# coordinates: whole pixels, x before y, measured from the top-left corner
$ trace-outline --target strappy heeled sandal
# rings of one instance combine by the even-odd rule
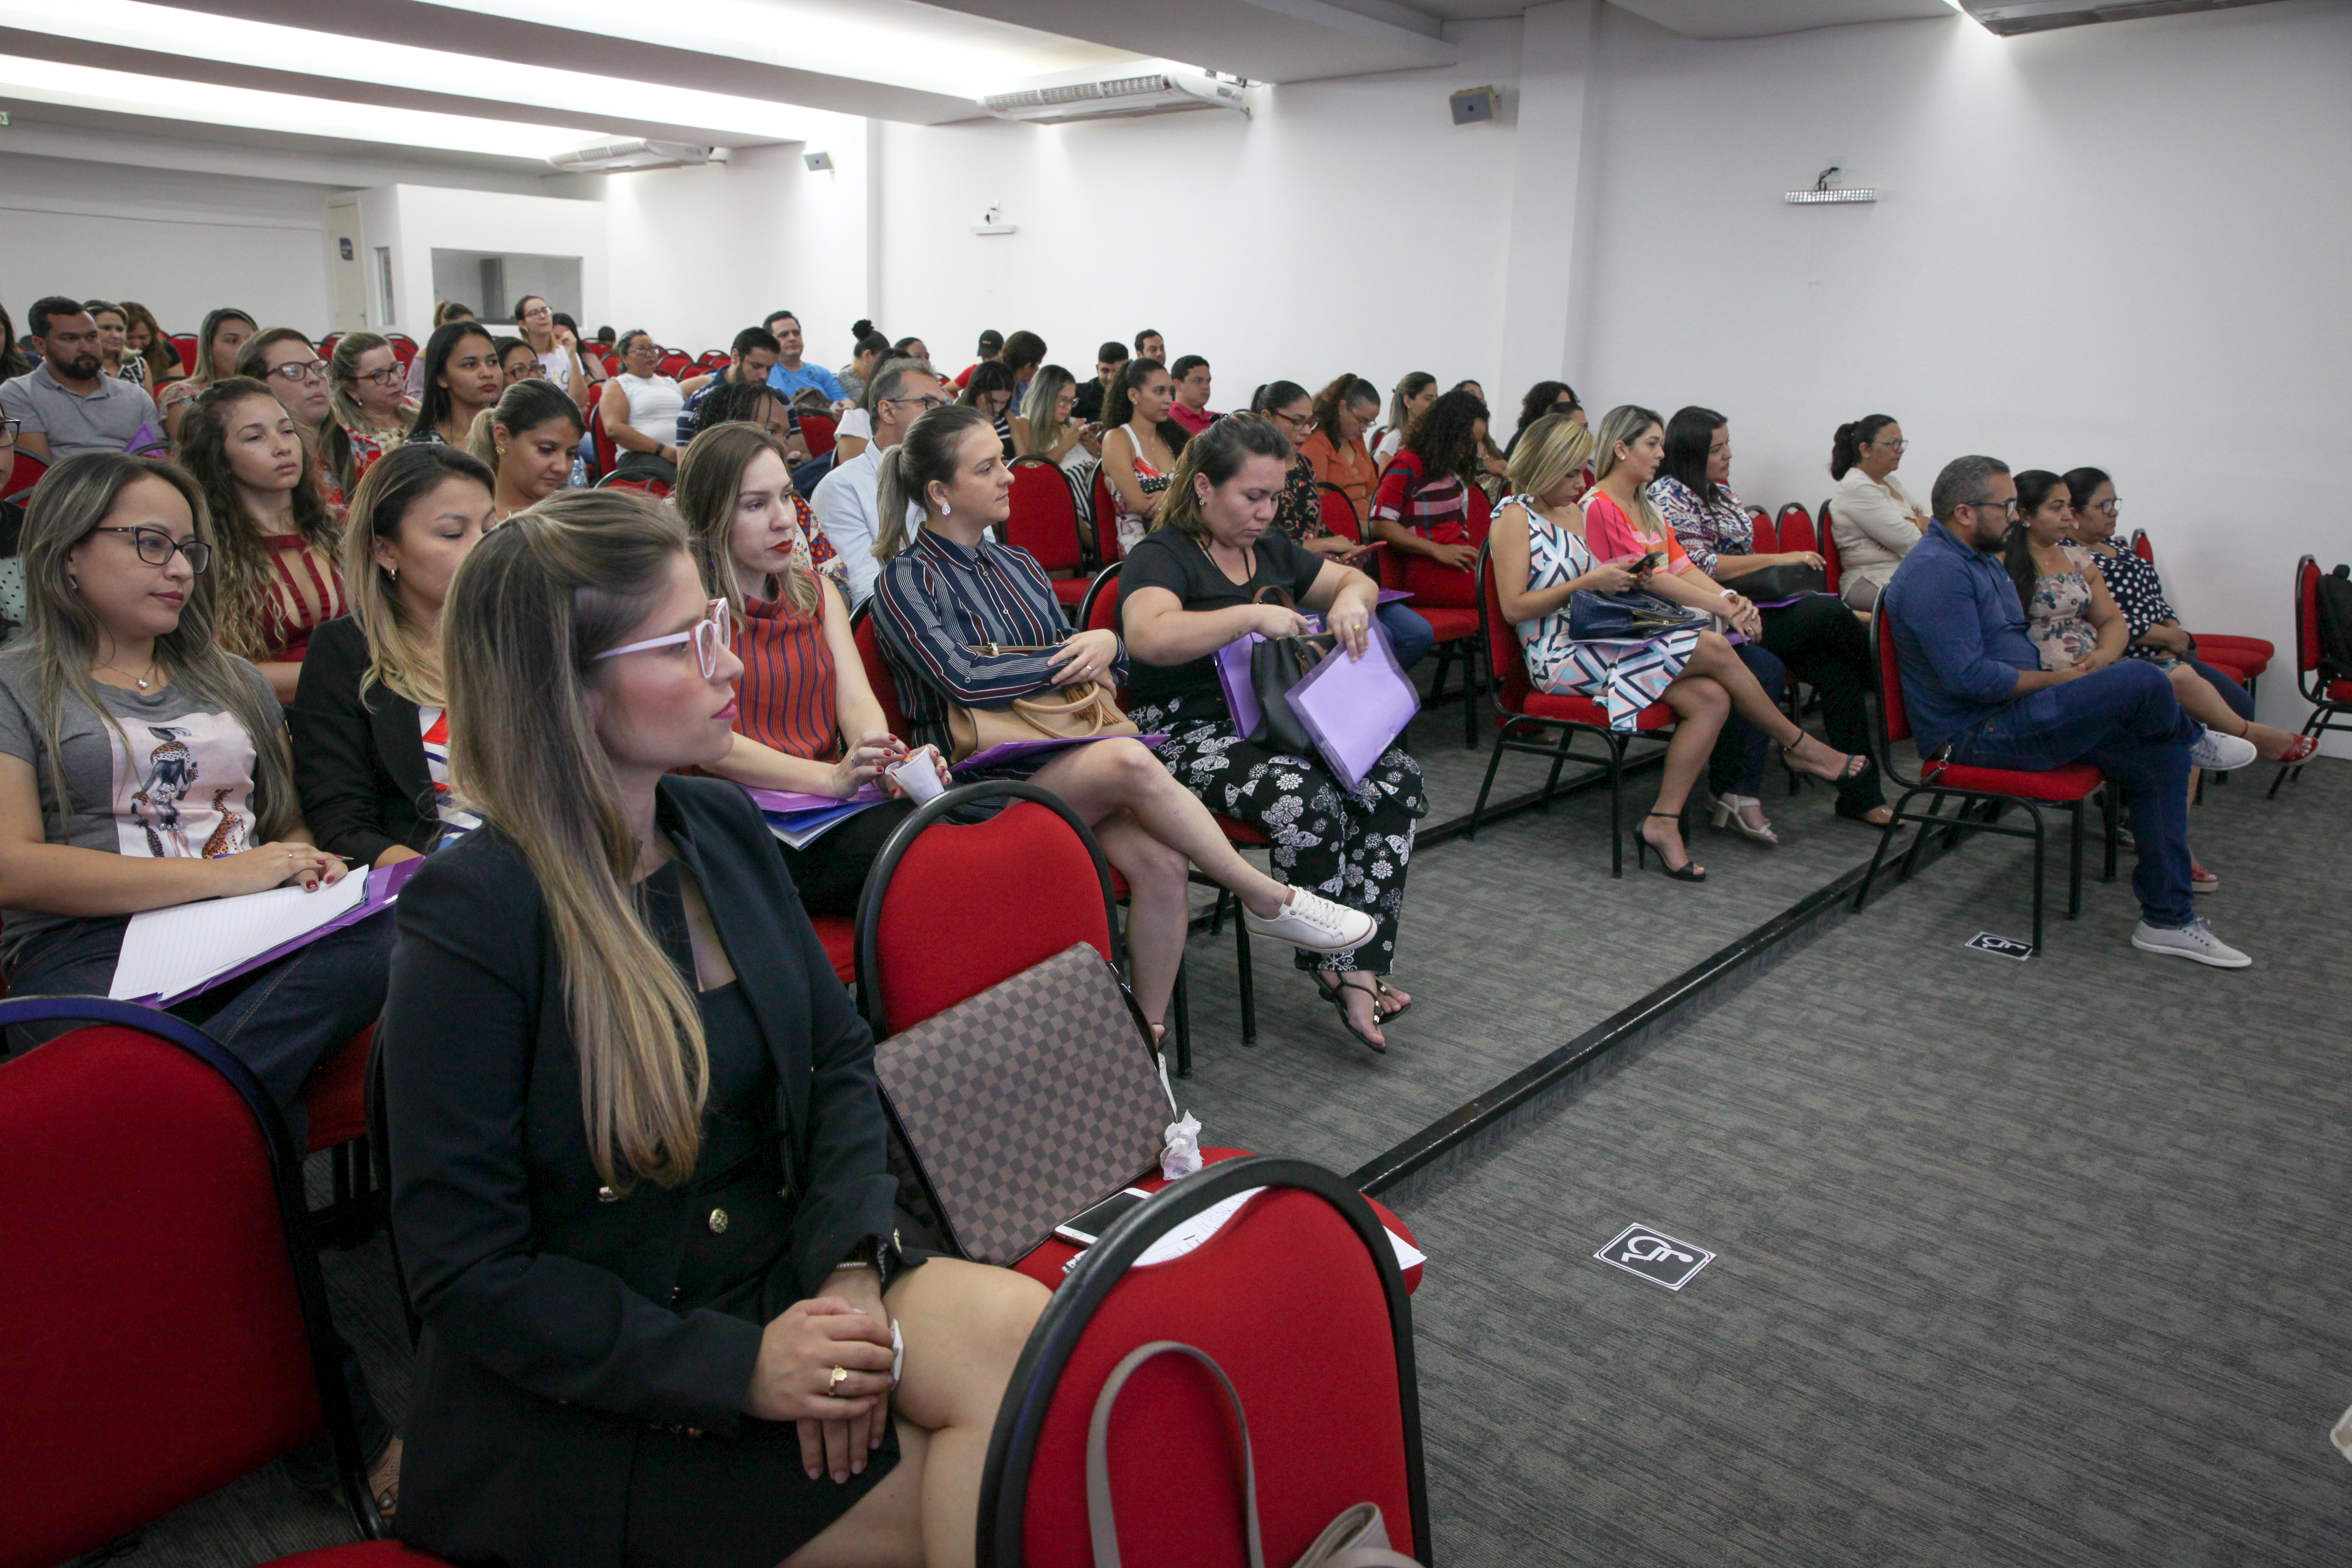
[[[1371,996],[1374,1004],[1375,1022],[1379,1023],[1379,994],[1377,990],[1343,978],[1330,985],[1325,985],[1318,973],[1315,981],[1318,994],[1335,1007],[1346,1030],[1367,1047],[1380,1054],[1387,1054],[1387,1043],[1368,1034],[1358,1026],[1349,1011],[1345,998],[1348,992],[1359,992]]]
[[[1662,872],[1670,879],[1696,883],[1705,881],[1706,874],[1704,869],[1696,868],[1685,845],[1684,862],[1678,868],[1667,865],[1664,850],[1651,843],[1643,833],[1637,829],[1637,866],[1646,866],[1645,851],[1654,850],[1659,854]],[[1651,818],[1664,818],[1679,822],[1681,813],[1653,812],[1646,815],[1645,821]]]
[[[1866,752],[1848,753],[1846,765],[1832,777],[1809,773],[1795,766],[1795,756],[1800,747],[1812,736],[1801,731],[1797,742],[1779,747],[1790,770],[1806,777],[1820,778],[1833,785],[1841,785],[1857,781],[1868,773],[1875,765],[1874,759]]]

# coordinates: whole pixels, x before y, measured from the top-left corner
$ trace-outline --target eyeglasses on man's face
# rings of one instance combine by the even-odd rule
[[[329,369],[328,362],[315,358],[306,361],[290,361],[269,368],[265,374],[292,383],[300,383],[319,379],[324,376]]]
[[[936,394],[923,396],[885,398],[884,402],[899,405],[916,405],[924,412],[948,405],[948,399]]]
[[[691,643],[701,673],[706,679],[716,678],[720,651],[731,642],[731,608],[725,597],[709,600],[706,617],[685,631],[635,642],[610,649],[594,656],[599,660]]]
[[[1974,510],[1989,509],[2001,510],[2007,519],[2014,521],[2021,515],[2018,501],[2013,498],[2004,501],[1987,501],[1959,503]]]
[[[148,565],[160,566],[167,564],[175,552],[185,555],[192,573],[201,574],[207,569],[212,552],[211,545],[194,537],[178,542],[160,528],[139,525],[101,525],[92,529],[91,532],[118,532],[129,535],[140,560]]]

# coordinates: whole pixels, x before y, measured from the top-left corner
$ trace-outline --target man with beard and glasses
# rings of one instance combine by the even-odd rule
[[[126,381],[105,375],[100,329],[81,301],[53,295],[34,303],[26,322],[43,359],[31,373],[0,384],[0,417],[17,423],[16,447],[23,455],[52,464],[84,451],[127,451],[144,456],[163,447],[156,405],[148,392]]]
[[[2163,671],[2142,660],[2049,670],[2027,634],[2024,608],[2000,554],[2007,533],[2018,521],[2017,490],[2007,464],[1989,457],[1968,455],[1948,464],[1935,481],[1930,504],[1937,521],[1904,557],[1880,600],[1893,622],[1903,689],[1921,756],[1971,766],[2042,772],[2076,762],[2095,765],[2127,793],[2138,857],[2133,885],[2143,912],[2131,942],[2139,950],[2221,967],[2245,967],[2252,960],[2222,942],[2194,911],[2186,808],[2189,767],[2231,770],[2256,760],[2252,742],[2209,731],[2183,712]]]

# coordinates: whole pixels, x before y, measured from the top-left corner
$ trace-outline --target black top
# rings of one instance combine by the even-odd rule
[[[1079,383],[1076,387],[1073,414],[1075,418],[1083,421],[1098,421],[1101,417],[1106,391],[1097,376]]]
[[[519,849],[492,824],[429,858],[395,906],[399,935],[381,1031],[394,1237],[410,1299],[421,1319],[398,1528],[403,1539],[451,1562],[501,1562],[512,1568],[620,1568],[631,1468],[646,1422],[735,1436],[761,1333],[757,1322],[684,1300],[712,1231],[697,1182],[668,1189],[646,1180],[607,1199],[587,1146],[562,983],[539,885]],[[863,1239],[892,1236],[894,1193],[869,1037],[801,908],[763,818],[738,785],[673,774],[659,783],[658,822],[702,892],[771,1068],[781,1187],[794,1204],[778,1253],[760,1262],[791,1300],[806,1299]]]
[[[378,683],[362,689],[371,657],[359,624],[346,615],[320,626],[311,635],[289,717],[294,773],[305,819],[320,847],[365,867],[396,843],[423,853],[432,850],[442,830],[423,746],[419,708]]]
[[[1119,575],[1121,625],[1128,598],[1139,587],[1161,587],[1176,595],[1185,611],[1212,611],[1253,602],[1263,587],[1279,587],[1302,605],[1325,563],[1324,558],[1270,531],[1253,546],[1253,574],[1246,583],[1235,584],[1211,560],[1205,548],[1192,537],[1170,527],[1153,530],[1129,552]],[[1128,684],[1138,702],[1154,704],[1202,697],[1222,698],[1213,657],[1204,657],[1181,664],[1160,668],[1132,658]]]

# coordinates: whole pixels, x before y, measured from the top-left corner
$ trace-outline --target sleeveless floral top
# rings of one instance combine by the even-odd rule
[[[2083,662],[2096,647],[2099,635],[2088,617],[2094,596],[2086,573],[2097,570],[2088,552],[2076,543],[2060,543],[2072,570],[2037,576],[2028,610],[2027,634],[2038,651],[2044,669],[2055,671],[2072,668]]]

